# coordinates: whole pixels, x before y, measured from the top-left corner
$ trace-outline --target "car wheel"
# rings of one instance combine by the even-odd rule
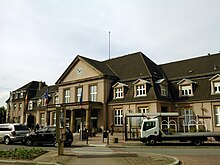
[[[58,142],[55,141],[54,144],[55,147],[58,147],[59,143],[58,145]]]
[[[199,146],[203,144],[205,142],[200,139],[198,137],[196,140],[195,138],[192,142],[192,144],[197,145],[195,146]]]
[[[32,146],[33,144],[33,143],[32,139],[28,138],[27,140],[26,138],[26,145],[28,146]]]
[[[10,144],[11,141],[9,137],[5,137],[4,141],[6,145]]]

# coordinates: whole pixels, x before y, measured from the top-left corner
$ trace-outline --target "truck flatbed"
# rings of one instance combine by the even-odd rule
[[[174,138],[178,139],[182,138],[197,137],[220,137],[220,133],[214,132],[189,132],[187,133],[182,133],[170,134],[166,135],[168,134],[162,134],[161,138],[162,137],[164,139],[176,139]]]

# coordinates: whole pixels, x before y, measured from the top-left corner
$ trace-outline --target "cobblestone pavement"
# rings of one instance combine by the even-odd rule
[[[58,156],[56,151],[55,153],[51,152],[47,154],[49,155],[44,155],[44,157],[38,157],[40,158],[33,160],[36,162],[55,162],[59,164],[66,165],[73,165],[71,164],[78,165],[89,165],[87,164],[94,165],[136,165],[134,164],[143,165],[158,165],[171,164],[175,161],[173,158],[161,155],[149,154],[138,154],[134,153],[118,152],[114,152],[109,150],[107,151],[97,152],[91,153],[87,151],[86,153],[78,152],[74,152],[74,151],[70,153],[69,152],[62,156]],[[94,148],[90,150],[94,150]]]
[[[111,148],[114,144],[114,147],[120,146],[124,146],[124,141],[119,135],[119,142],[115,143],[113,137],[109,138],[109,143],[107,146],[107,139],[104,139],[104,143],[101,134],[100,134],[94,138],[90,138],[88,143],[84,141],[76,140],[80,137],[75,136],[75,140],[72,147],[66,148],[64,150],[64,155],[58,155],[58,151],[56,150],[51,151],[37,158],[32,161],[21,161],[5,162],[0,160],[0,165],[7,164],[7,165],[22,164],[38,164],[53,165],[51,164],[58,165],[56,164],[65,165],[85,165],[83,164],[90,165],[137,165],[135,164],[142,165],[158,165],[171,164],[175,162],[176,165],[180,162],[173,157],[171,157],[164,155],[153,154],[143,153],[144,154],[138,153],[124,152]]]
[[[204,157],[198,156],[183,156],[175,155],[177,156],[173,155],[178,159],[181,160],[181,163],[179,164],[184,165],[220,165],[220,158],[219,158],[216,156],[208,156]]]

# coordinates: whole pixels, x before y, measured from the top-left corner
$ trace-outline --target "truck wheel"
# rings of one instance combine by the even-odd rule
[[[200,139],[195,139],[192,141],[192,145],[193,144],[197,146],[199,146],[203,144],[204,142]]]
[[[157,141],[155,141],[157,140],[153,137],[149,139],[148,142],[150,145],[155,145]]]

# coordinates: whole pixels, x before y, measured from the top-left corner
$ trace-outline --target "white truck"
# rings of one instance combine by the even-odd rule
[[[157,142],[168,141],[177,140],[181,142],[185,142],[190,141],[193,142],[191,143],[198,146],[203,144],[210,137],[214,138],[215,140],[219,142],[220,140],[220,133],[216,132],[193,132],[177,133],[167,134],[163,132],[160,128],[161,125],[160,124],[158,117],[154,117],[156,118],[144,118],[141,127],[141,138],[140,140],[145,143],[147,143],[147,142],[152,145],[156,144]]]

